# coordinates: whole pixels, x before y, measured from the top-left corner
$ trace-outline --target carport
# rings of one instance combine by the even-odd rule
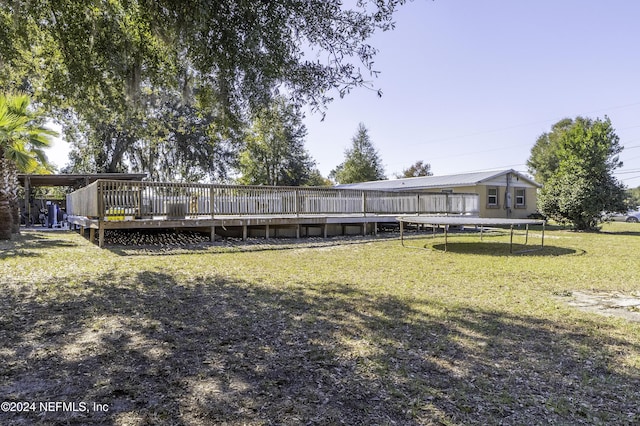
[[[145,174],[117,173],[99,173],[97,174],[19,174],[18,179],[25,192],[25,197],[21,209],[26,215],[27,223],[33,223],[30,199],[32,195],[32,188],[39,187],[70,187],[75,190],[90,184],[99,179],[105,179],[135,181],[140,181],[148,176]]]

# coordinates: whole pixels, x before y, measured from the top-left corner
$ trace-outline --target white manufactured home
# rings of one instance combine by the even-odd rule
[[[368,190],[424,192],[433,193],[472,193],[478,195],[479,205],[479,216],[487,218],[526,218],[537,212],[537,191],[542,186],[531,178],[517,171],[511,169],[507,170],[436,176],[430,176],[337,185],[336,188]]]

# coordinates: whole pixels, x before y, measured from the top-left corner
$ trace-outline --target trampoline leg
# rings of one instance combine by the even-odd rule
[[[513,252],[513,247],[512,249],[513,241],[513,225],[511,225],[510,228],[510,254],[514,253]]]
[[[445,224],[444,228],[445,246],[445,250],[443,251],[447,252],[448,233],[448,226],[446,225]]]

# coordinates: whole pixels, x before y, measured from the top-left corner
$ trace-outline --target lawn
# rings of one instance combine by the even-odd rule
[[[73,232],[24,232],[16,241],[0,243],[0,400],[15,403],[2,406],[29,412],[0,412],[0,424],[214,425],[252,425],[345,424],[349,425],[640,424],[640,322],[581,311],[569,305],[574,291],[604,291],[640,295],[640,225],[613,222],[598,233],[578,233],[559,229],[546,232],[544,250],[508,256],[508,235],[487,235],[480,244],[477,235],[450,235],[448,252],[442,251],[442,237],[413,236],[408,244],[428,249],[403,248],[396,238],[375,237],[340,240],[263,241],[259,244],[205,244],[190,249],[111,247],[101,250]],[[539,244],[539,231],[530,234],[530,244]]]

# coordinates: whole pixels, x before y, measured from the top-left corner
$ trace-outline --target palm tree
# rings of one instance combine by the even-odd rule
[[[29,108],[30,100],[28,96],[23,94],[0,94],[0,239],[11,239],[12,232],[19,229],[20,224],[17,206],[17,194],[18,186],[17,175],[19,171],[29,173],[43,167],[50,169],[47,160],[44,149],[50,146],[50,136],[57,136],[57,133],[42,126],[40,115]]]

